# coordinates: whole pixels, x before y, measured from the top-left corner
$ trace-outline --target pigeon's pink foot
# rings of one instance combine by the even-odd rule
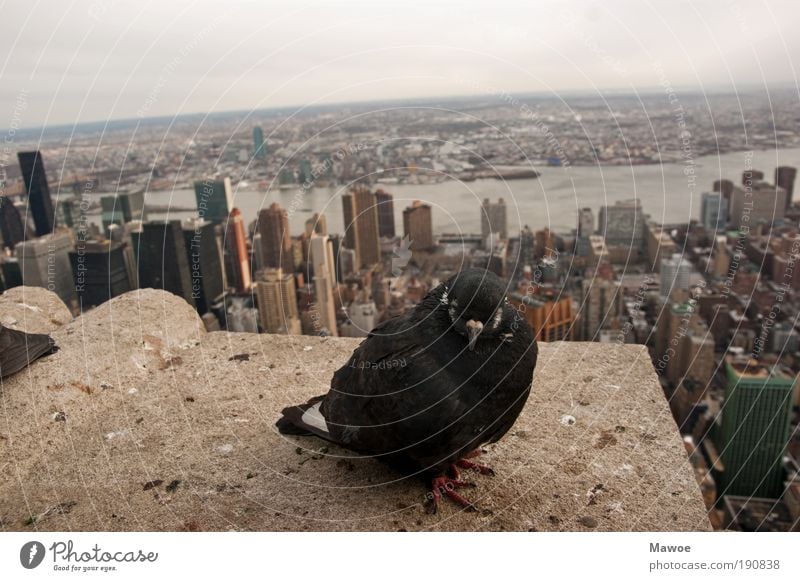
[[[455,465],[463,469],[473,471],[479,473],[483,475],[494,476],[495,474],[494,470],[490,467],[467,460],[465,456],[465,458],[457,461]],[[466,457],[475,457],[469,455]]]
[[[443,495],[453,501],[467,511],[472,511],[476,510],[475,506],[468,500],[455,491],[457,488],[470,487],[474,487],[474,484],[460,480],[457,469],[454,466],[451,470],[451,474],[455,474],[455,477],[441,475],[432,479],[431,486],[432,499],[427,508],[427,512],[431,514],[436,514]]]

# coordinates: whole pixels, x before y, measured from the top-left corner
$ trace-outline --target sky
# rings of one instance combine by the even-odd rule
[[[329,103],[459,95],[537,92],[556,95],[572,91],[651,90],[669,86],[679,90],[729,91],[768,86],[798,87],[800,2],[796,0],[607,0],[600,2],[576,0],[509,2],[495,0],[440,2],[433,0],[373,1],[165,0],[0,0],[0,127],[19,128],[76,124],[82,122]]]

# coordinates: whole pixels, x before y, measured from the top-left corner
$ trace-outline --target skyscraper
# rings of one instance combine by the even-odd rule
[[[734,187],[734,183],[732,181],[725,179],[721,179],[713,182],[713,191],[721,193],[726,199],[730,199],[730,197]]]
[[[674,254],[668,259],[662,259],[660,267],[660,293],[662,297],[668,297],[673,290],[681,290],[688,291],[690,284],[690,277],[692,269],[691,264],[680,254]]]
[[[722,410],[722,423],[718,445],[724,469],[720,492],[727,494],[773,498],[780,497],[783,487],[782,455],[789,440],[792,397],[796,379],[794,374],[777,366],[771,367],[747,360],[740,360],[728,355],[725,366],[728,385]]]
[[[345,246],[355,251],[357,263],[360,268],[368,268],[381,261],[378,220],[378,213],[374,195],[365,186],[357,186],[350,192],[342,196],[345,227]]]
[[[165,290],[185,299],[193,307],[197,307],[192,291],[192,280],[188,260],[186,245],[180,221],[166,221],[143,223],[141,233],[133,233],[133,245],[137,258],[139,284],[140,288],[153,288]]]
[[[701,221],[711,236],[723,232],[727,224],[728,210],[728,199],[723,196],[721,192],[704,192],[701,197]]]
[[[312,217],[305,221],[306,233],[309,238],[314,234],[326,236],[328,235],[327,223],[325,215],[320,213],[314,213]]]
[[[285,272],[290,273],[294,272],[294,259],[287,211],[274,202],[268,208],[260,211],[258,216],[257,231],[261,237],[261,241],[263,265],[266,268],[281,268]]]
[[[192,292],[198,313],[202,314],[212,311],[212,305],[220,302],[224,298],[225,286],[221,254],[215,231],[215,225],[206,220],[189,218],[182,223],[184,241],[191,278]]]
[[[29,207],[34,219],[37,236],[42,236],[50,233],[54,230],[55,213],[49,190],[42,158],[39,150],[30,152],[18,152],[18,158],[28,198]]]
[[[578,328],[581,340],[588,341],[599,341],[600,330],[609,328],[618,321],[623,312],[623,293],[619,281],[614,280],[614,275],[611,265],[607,263],[601,263],[593,275],[587,274],[581,282],[582,286],[581,308],[578,323]]]
[[[383,238],[393,238],[396,236],[395,227],[395,220],[393,195],[381,189],[376,189],[375,196],[377,206],[379,226],[379,236]]]
[[[433,236],[432,217],[432,211],[431,206],[416,200],[412,205],[403,211],[403,215],[404,237],[409,239],[411,250],[431,250],[435,245]]]
[[[226,255],[226,274],[230,285],[234,287],[237,293],[243,294],[249,292],[251,287],[251,273],[244,222],[239,209],[234,207],[227,223],[227,231],[224,237],[227,250]]]
[[[25,225],[17,208],[9,197],[4,196],[0,196],[0,230],[3,240],[3,247],[12,249],[25,239]]]
[[[327,236],[313,236],[310,241],[310,252],[313,271],[316,302],[315,308],[317,319],[314,327],[318,334],[323,333],[333,336],[338,336],[333,290],[335,282],[335,269],[333,249],[333,244]]]
[[[255,126],[253,129],[254,153],[254,158],[261,160],[265,159],[266,155],[266,146],[264,142],[263,132],[261,126]]]
[[[754,181],[744,188],[734,187],[731,197],[729,220],[732,226],[739,228],[745,225],[754,230],[759,223],[771,228],[775,221],[783,219],[787,205],[787,192],[784,188],[761,181]]]
[[[489,198],[484,199],[481,209],[481,234],[484,241],[488,239],[491,235],[497,234],[503,240],[507,239],[507,218],[506,205],[502,197],[495,203],[490,202]]]
[[[613,205],[601,206],[598,218],[598,232],[604,236],[608,246],[621,246],[637,251],[644,250],[645,231],[646,221],[641,204],[638,199],[618,201]]]
[[[125,256],[125,243],[104,240],[102,241],[79,241],[75,250],[69,252],[75,287],[81,310],[99,305],[113,298],[133,289]]]
[[[106,196],[101,198],[102,216],[102,221],[103,229],[107,231],[110,224],[114,224],[123,225],[134,220],[145,220],[144,197],[144,192],[120,192],[113,196]]]
[[[578,222],[577,235],[578,237],[587,239],[590,235],[594,234],[594,218],[592,209],[588,207],[580,208],[578,215]]]
[[[284,274],[281,268],[268,268],[260,271],[256,284],[259,316],[262,329],[265,333],[296,335],[301,334],[301,327],[298,310],[294,279],[291,274]]]
[[[227,177],[222,180],[217,180],[207,179],[200,181],[196,181],[194,185],[198,214],[200,218],[210,221],[215,224],[222,224],[226,221],[233,206],[233,196],[230,178]]]
[[[794,185],[797,172],[796,168],[788,166],[778,166],[775,171],[775,184],[787,191],[786,202],[786,208],[792,205]]]
[[[36,286],[46,288],[56,293],[66,305],[72,309],[77,305],[77,299],[69,253],[73,248],[72,238],[69,233],[62,230],[16,244],[15,252],[20,264],[24,284],[28,286]]]

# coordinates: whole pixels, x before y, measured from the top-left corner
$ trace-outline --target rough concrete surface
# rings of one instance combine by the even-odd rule
[[[478,513],[466,513],[446,501],[438,515],[427,515],[423,508],[427,487],[417,478],[405,478],[379,463],[309,437],[284,437],[273,426],[281,408],[326,391],[333,371],[345,362],[358,340],[205,332],[197,315],[181,298],[148,288],[121,296],[53,331],[60,350],[0,384],[0,530],[445,530],[449,531],[552,530],[710,530],[705,510],[678,433],[644,347],[579,342],[542,344],[531,398],[513,430],[481,459],[496,470],[496,477],[466,474],[478,487],[463,490],[479,507]]]
[[[71,321],[72,315],[67,307],[55,293],[43,288],[22,286],[13,288],[0,295],[0,324],[12,329],[21,330],[32,333],[49,333]]]

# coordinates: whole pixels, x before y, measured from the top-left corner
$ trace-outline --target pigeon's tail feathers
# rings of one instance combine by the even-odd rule
[[[0,376],[7,377],[19,371],[41,357],[54,353],[58,350],[54,340],[46,334],[34,334],[3,327],[0,331]]]
[[[288,407],[282,410],[282,417],[276,422],[276,426],[281,434],[292,435],[314,435],[327,440],[332,440],[326,421],[321,412],[320,408],[325,396],[321,395],[313,398],[304,404],[297,405]]]

